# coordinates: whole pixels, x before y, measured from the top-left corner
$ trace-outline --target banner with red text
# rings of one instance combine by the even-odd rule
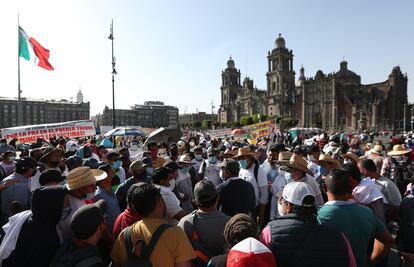
[[[94,122],[90,120],[85,120],[83,121],[74,121],[58,123],[24,126],[10,128],[6,128],[2,130],[2,137],[7,139],[7,142],[11,141],[12,139],[17,138],[19,143],[35,143],[38,138],[44,139],[48,141],[52,137],[65,137],[74,138],[78,137],[93,136],[97,134],[95,129]]]

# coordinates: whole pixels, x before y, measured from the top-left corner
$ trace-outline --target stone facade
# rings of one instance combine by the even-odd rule
[[[299,119],[299,127],[318,127],[324,129],[333,129],[352,130],[369,129],[378,130],[382,129],[397,130],[403,128],[403,108],[407,101],[407,74],[403,75],[399,67],[394,67],[387,80],[377,83],[361,85],[361,77],[348,69],[347,61],[341,61],[339,71],[333,73],[325,74],[319,69],[314,77],[305,77],[305,68],[301,67],[299,77],[296,82],[293,66],[293,52],[286,48],[284,38],[279,35],[275,42],[275,48],[268,52],[267,90],[258,90],[253,87],[253,81],[248,78],[240,85],[240,71],[235,68],[234,60],[230,58],[226,69],[222,71],[221,104],[219,111],[219,121],[223,123],[238,121],[243,115],[252,115],[258,113]]]
[[[187,125],[196,122],[201,122],[204,120],[210,120],[214,122],[217,121],[217,115],[215,114],[209,114],[205,112],[197,112],[199,113],[180,114],[178,120],[179,118],[179,124],[182,125]]]
[[[22,125],[29,125],[64,122],[69,121],[90,119],[90,102],[83,103],[85,102],[78,103],[65,100],[56,101],[54,100],[36,100],[23,98],[21,102],[22,112]],[[17,99],[7,98],[0,98],[0,128],[17,127]]]
[[[129,126],[134,125],[143,127],[147,128],[170,127],[178,127],[178,108],[173,106],[164,105],[164,102],[154,101],[148,101],[141,105],[135,105],[130,108],[132,109],[115,109],[116,125],[119,126]],[[112,125],[112,109],[105,107],[103,111],[103,114],[98,116],[100,118],[97,126],[107,126]]]

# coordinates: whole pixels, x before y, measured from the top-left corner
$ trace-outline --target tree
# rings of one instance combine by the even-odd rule
[[[211,120],[203,120],[202,123],[201,127],[204,129],[211,129],[213,121]]]
[[[203,123],[199,121],[195,121],[192,123],[192,127],[195,128],[201,128],[202,124]]]

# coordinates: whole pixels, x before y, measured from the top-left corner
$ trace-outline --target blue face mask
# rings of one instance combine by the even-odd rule
[[[247,165],[247,160],[245,159],[241,160],[239,160],[239,164],[241,168],[246,169],[248,164]]]
[[[148,176],[152,176],[153,172],[154,169],[151,167],[150,167],[146,168],[147,177]]]
[[[286,182],[289,183],[293,181],[292,174],[288,172],[286,172],[285,175]]]
[[[217,161],[217,157],[215,156],[210,156],[208,160],[210,164],[215,164]]]
[[[279,174],[277,170],[272,168],[267,175],[267,179],[269,183],[270,182],[273,183],[275,179],[278,175]]]
[[[196,156],[195,154],[195,158],[197,161],[201,161],[202,159],[202,155],[198,154]]]
[[[186,173],[189,172],[190,168],[191,167],[185,166],[187,167],[182,167],[181,171],[182,173]]]
[[[121,161],[119,160],[116,161],[112,163],[112,167],[114,170],[118,170],[119,169],[121,165]]]
[[[322,166],[320,166],[319,169],[319,173],[323,174],[321,175],[326,175],[327,174],[327,170]]]

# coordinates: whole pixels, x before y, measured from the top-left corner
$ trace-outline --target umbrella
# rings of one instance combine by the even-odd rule
[[[236,129],[232,130],[231,134],[234,135],[239,135],[246,134],[246,132],[242,129]]]
[[[142,136],[146,135],[142,131],[134,128],[130,128],[120,127],[111,130],[103,135],[106,136]]]
[[[147,138],[145,142],[145,144],[150,142],[163,143],[167,143],[168,139],[171,138],[173,142],[178,142],[182,136],[183,134],[181,130],[176,128],[166,128],[162,127],[150,133]]]

